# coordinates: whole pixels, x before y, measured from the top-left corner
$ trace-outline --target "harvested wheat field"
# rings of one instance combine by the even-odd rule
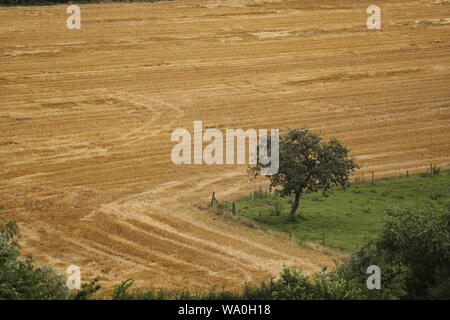
[[[237,222],[231,222],[204,210],[214,190],[219,200],[245,194],[256,188],[246,174],[247,165],[176,165],[171,162],[171,132],[180,127],[192,130],[193,120],[202,120],[205,128],[308,128],[327,137],[335,136],[351,148],[362,169],[358,173],[374,171],[377,177],[424,170],[431,163],[444,168],[450,163],[450,0],[380,0],[375,3],[382,8],[382,30],[368,30],[366,8],[372,1],[298,0],[179,0],[167,2],[81,5],[82,30],[67,30],[66,6],[0,7],[0,202],[4,207],[2,215],[17,221],[20,228],[20,240],[26,254],[31,252],[40,263],[52,263],[62,272],[71,264],[80,265],[83,282],[99,275],[106,289],[130,277],[138,279],[137,286],[209,288],[213,285],[241,286],[242,280],[257,281],[279,272],[283,265],[295,265],[313,274],[340,257],[315,245],[299,246],[285,237],[250,228]]]

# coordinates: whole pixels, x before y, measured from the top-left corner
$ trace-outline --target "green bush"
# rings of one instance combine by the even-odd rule
[[[31,256],[20,257],[20,246],[15,238],[18,228],[14,222],[8,222],[0,225],[0,300],[38,300],[89,299],[96,292],[100,289],[97,278],[88,283],[83,283],[81,289],[77,291],[71,292],[66,286],[63,275],[59,274],[52,268],[47,266],[41,267],[36,267]]]
[[[355,300],[366,299],[367,297],[362,289],[358,286],[356,282],[337,277],[335,273],[323,273],[318,275],[313,278],[310,278],[294,268],[285,268],[280,275],[280,279],[272,284],[272,299],[283,300]]]
[[[65,285],[63,276],[59,275],[51,267],[34,267],[31,255],[24,258],[19,257],[19,246],[14,237],[17,230],[16,223],[9,222],[0,226],[0,299],[14,300],[19,299],[68,299],[70,296],[70,292]]]
[[[382,290],[371,290],[371,298],[434,299],[450,299],[450,206],[442,207],[431,205],[424,209],[400,209],[391,207],[386,210],[383,229],[377,237],[352,256],[349,262],[338,268],[338,274],[345,279],[353,279],[359,282],[361,287],[365,285],[366,278],[365,269],[371,265],[377,265],[381,268],[382,276]]]

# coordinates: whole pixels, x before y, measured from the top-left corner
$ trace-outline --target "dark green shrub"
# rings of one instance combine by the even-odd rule
[[[89,299],[96,292],[100,289],[99,280],[98,278],[88,283],[84,283],[80,290],[72,292],[66,287],[64,276],[58,273],[52,268],[48,266],[40,267],[35,266],[32,257],[29,255],[24,258],[20,257],[20,247],[15,238],[18,229],[16,223],[10,221],[0,225],[0,300],[36,300]]]
[[[397,297],[407,299],[450,299],[450,292],[449,288],[450,278],[450,207],[443,208],[431,205],[424,209],[408,209],[388,208],[383,228],[378,237],[365,246],[352,256],[349,262],[338,269],[338,274],[345,279],[354,279],[359,282],[361,287],[364,287],[367,277],[365,273],[366,268],[371,265],[377,265],[381,268],[382,276],[382,290],[371,290],[369,295],[373,298],[393,298]]]
[[[19,257],[19,246],[14,237],[17,230],[16,223],[9,222],[0,226],[0,299],[14,300],[19,299],[66,299],[70,297],[70,292],[65,285],[64,277],[58,274],[51,267],[35,267],[31,255],[24,258]]]

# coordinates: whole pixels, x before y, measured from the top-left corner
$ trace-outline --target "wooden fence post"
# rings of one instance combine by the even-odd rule
[[[433,170],[434,172],[433,167],[432,163],[430,163],[430,164],[430,175],[433,176]]]
[[[374,184],[374,171],[372,171],[371,178],[371,184]]]
[[[214,201],[217,205],[219,203],[217,199],[215,197],[215,192],[212,193],[212,194],[210,206],[211,208],[214,204]]]
[[[212,194],[210,205],[211,208],[213,206],[215,193],[214,191]]]
[[[235,202],[233,202],[232,205],[232,211],[233,215],[236,215],[236,209]]]

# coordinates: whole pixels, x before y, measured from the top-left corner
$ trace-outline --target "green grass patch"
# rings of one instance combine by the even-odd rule
[[[321,243],[325,238],[325,246],[349,252],[353,252],[379,231],[382,222],[384,209],[389,206],[422,208],[431,202],[448,203],[450,199],[450,170],[444,170],[432,177],[428,174],[408,176],[376,180],[374,184],[369,183],[362,183],[354,184],[345,190],[336,190],[326,198],[320,193],[310,193],[304,195],[295,219],[291,227],[287,222],[287,215],[290,209],[292,197],[283,198],[276,194],[265,193],[260,191],[235,201],[237,215],[257,222],[263,229],[280,231],[287,233],[291,231],[292,237],[301,243],[307,241]],[[220,203],[220,209],[231,213],[232,206],[231,202]]]

